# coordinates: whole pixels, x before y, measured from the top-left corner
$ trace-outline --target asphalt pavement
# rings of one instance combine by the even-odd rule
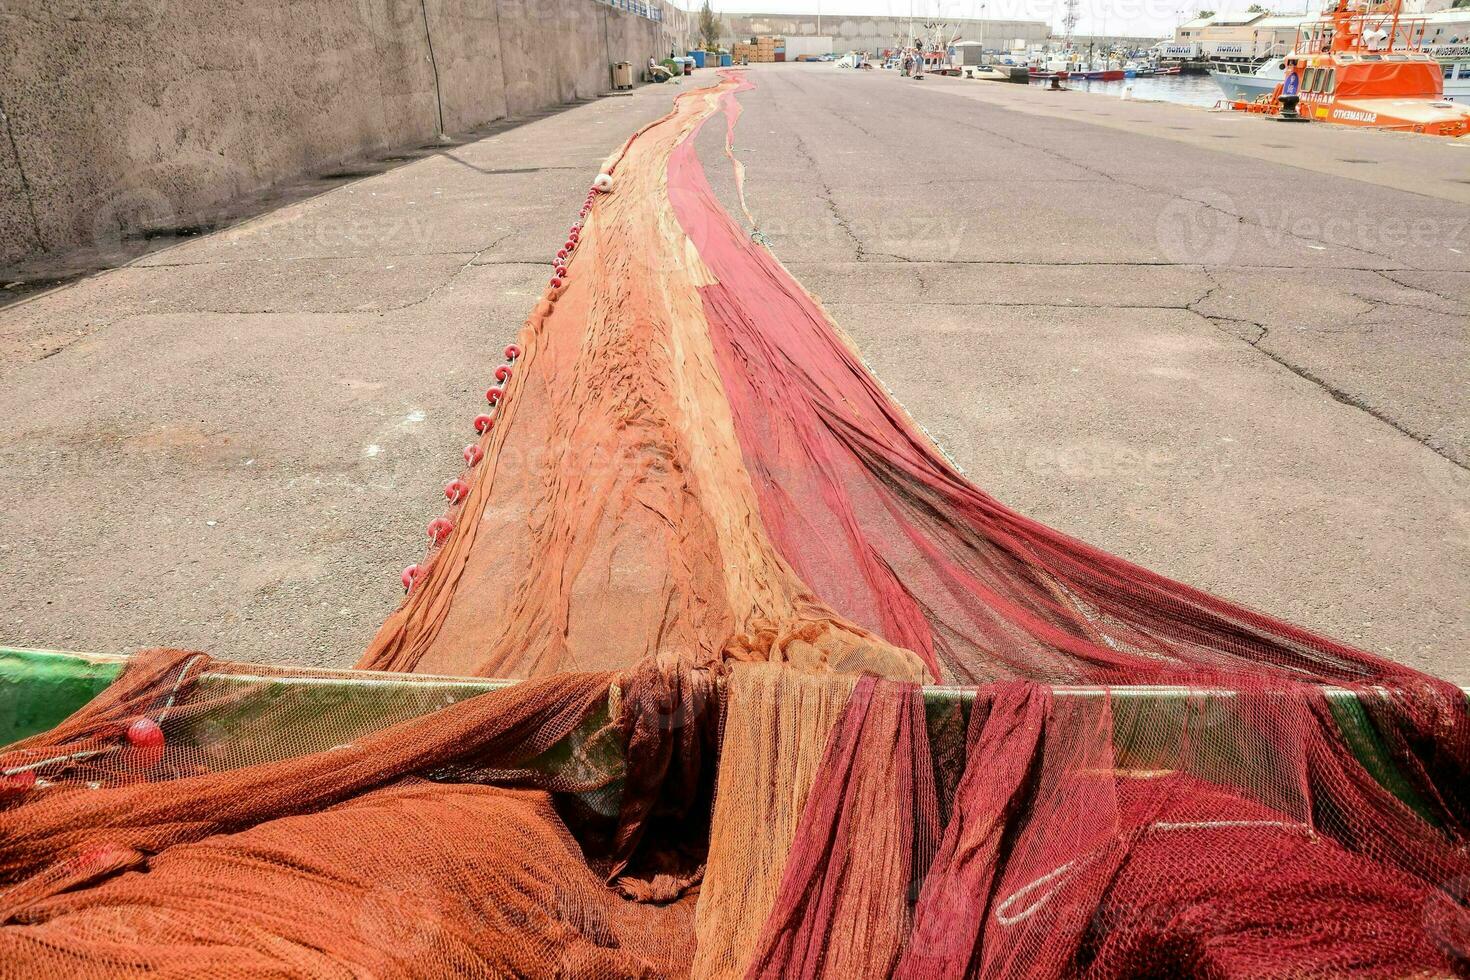
[[[1070,93],[803,64],[752,68],[736,138],[755,230],[851,335],[876,373],[978,484],[1023,512],[1164,573],[1461,682],[1470,682],[1470,462],[1465,373],[1470,340],[1470,144],[1304,126]],[[602,158],[685,88],[652,86],[497,130],[481,141],[421,150],[321,184],[306,184],[222,231],[128,256],[120,266],[0,309],[0,643],[105,651],[173,644],[246,660],[349,665],[401,595],[397,571],[422,555],[424,521],[438,513],[492,362],[523,320],[546,277],[545,263]],[[698,148],[719,194],[739,213],[719,125],[707,126]]]
[[[1018,510],[1157,571],[1462,683],[1470,683],[1470,190],[1470,142],[1271,122],[1254,116],[1000,83],[795,64],[753,68],[735,141],[756,231],[854,339],[872,368],[976,483]],[[700,155],[732,214],[742,213],[724,159],[724,126],[702,133]]]

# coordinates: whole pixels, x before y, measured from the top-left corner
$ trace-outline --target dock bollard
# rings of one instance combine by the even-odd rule
[[[1300,114],[1297,109],[1300,97],[1296,95],[1282,95],[1278,100],[1282,110],[1277,117],[1279,121],[1292,122],[1305,122],[1310,121],[1307,117]]]

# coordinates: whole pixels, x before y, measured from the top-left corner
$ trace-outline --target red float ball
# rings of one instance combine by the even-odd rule
[[[144,717],[139,717],[130,724],[126,732],[127,741],[134,746],[142,748],[157,748],[163,746],[165,742],[165,736],[160,726],[150,718]]]
[[[467,496],[470,490],[468,483],[460,479],[456,479],[447,483],[444,489],[445,495],[451,504],[457,504]]]
[[[28,769],[6,775],[0,775],[0,796],[9,793],[24,793],[34,788],[37,778],[35,771]]]
[[[505,365],[501,365],[495,370],[494,375],[497,381],[503,383],[508,381],[512,374],[511,368]]]
[[[520,348],[514,344],[506,346],[504,353],[507,360],[513,361],[519,358],[521,354]]]
[[[449,519],[441,517],[433,520],[427,525],[427,532],[429,537],[434,544],[442,544],[453,530],[453,523]]]
[[[472,444],[466,446],[463,452],[463,456],[467,464],[471,467],[475,467],[483,457],[483,452],[478,444]]]
[[[401,577],[401,581],[405,590],[411,590],[421,570],[417,564],[412,564],[404,568]]]
[[[577,240],[569,239],[565,245],[565,249],[569,252],[574,251],[577,246]]]
[[[494,419],[492,415],[481,413],[476,416],[474,420],[474,428],[477,434],[482,435],[493,427]]]
[[[552,289],[560,288],[563,284],[562,280],[558,277],[553,276],[550,281],[550,285]]]
[[[498,386],[493,386],[487,389],[486,394],[487,401],[492,405],[498,404],[505,394],[504,389]]]
[[[557,251],[556,257],[558,260],[562,260],[566,258],[568,254],[564,248]]]

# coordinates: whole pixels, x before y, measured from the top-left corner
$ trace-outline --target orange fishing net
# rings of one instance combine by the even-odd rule
[[[239,975],[802,976],[1446,975],[1466,973],[1470,730],[1461,693],[1415,672],[1147,572],[1016,514],[963,479],[879,385],[816,303],[718,204],[695,148],[701,125],[723,111],[727,156],[747,82],[737,74],[687,94],[605,163],[611,193],[591,194],[558,257],[557,275],[500,367],[427,561],[404,574],[409,591],[353,672],[278,672],[170,650],[137,656],[111,688],[57,728],[0,751],[0,976],[154,973]],[[432,674],[521,679],[494,691]]]

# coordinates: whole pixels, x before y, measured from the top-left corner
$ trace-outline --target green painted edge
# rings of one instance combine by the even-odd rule
[[[127,657],[17,648],[0,647],[0,748],[55,726],[106,688],[122,670]],[[516,683],[508,680],[348,671],[327,672],[271,666],[257,674],[205,674],[201,683],[266,683],[261,693],[240,710],[239,722],[268,709],[271,702],[288,694],[295,699],[340,704],[351,695],[371,693],[388,705],[398,696],[437,694],[443,705]],[[1361,764],[1390,792],[1427,818],[1429,810],[1394,764],[1386,746],[1354,693],[1345,689],[1326,688],[1329,706],[1342,734]],[[1202,693],[1229,696],[1232,691],[1202,692],[1188,687],[1140,686],[1056,687],[1057,697],[1108,697],[1123,701],[1199,697]],[[598,757],[605,756],[609,747],[588,747],[575,735],[534,762],[534,769],[550,772],[588,760],[588,748]],[[958,704],[964,717],[975,688],[932,686],[923,690],[931,728],[945,713],[944,708]],[[607,720],[602,711],[599,718],[588,720],[583,737]],[[613,760],[598,758],[597,765],[609,765]]]
[[[63,652],[7,648],[0,647],[0,747],[54,727],[109,686],[121,672],[125,662],[123,658],[91,657]]]

